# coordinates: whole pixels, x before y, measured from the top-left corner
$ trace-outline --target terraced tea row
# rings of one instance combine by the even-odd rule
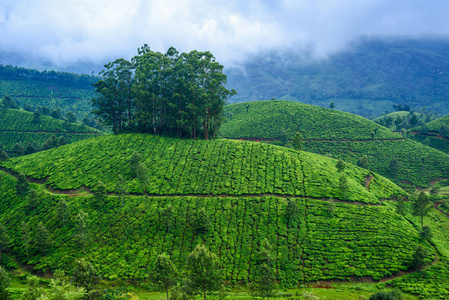
[[[82,125],[71,123],[45,116],[41,116],[38,122],[33,121],[33,113],[12,109],[0,109],[0,144],[2,144],[6,151],[11,152],[13,151],[15,145],[18,143],[25,147],[29,142],[35,142],[41,147],[48,139],[54,135],[60,137],[64,137],[65,141],[69,143],[97,136],[101,133],[98,130]]]
[[[329,154],[336,158],[340,158],[356,165],[365,155],[366,167],[390,179],[403,187],[428,187],[433,180],[449,177],[449,155],[422,144],[404,138],[400,135],[392,132],[388,129],[366,119],[351,114],[305,104],[283,101],[260,101],[254,102],[229,105],[225,107],[225,116],[227,120],[222,127],[222,133],[224,137],[238,139],[258,139],[277,144],[289,145],[296,132],[301,132],[304,144],[302,149],[321,154]],[[389,168],[394,161],[398,162],[395,169]]]
[[[352,277],[370,277],[377,279],[387,277],[407,268],[412,252],[419,241],[417,231],[407,222],[384,205],[364,206],[335,202],[335,209],[330,213],[326,201],[321,200],[290,198],[298,203],[298,213],[295,220],[290,220],[286,213],[287,199],[275,197],[157,197],[128,196],[122,209],[119,198],[109,196],[104,207],[95,209],[92,196],[80,197],[57,196],[41,193],[41,202],[35,210],[30,210],[26,203],[14,195],[15,179],[3,172],[0,184],[0,222],[6,225],[9,234],[13,239],[12,247],[14,254],[24,262],[35,266],[36,271],[70,267],[76,257],[83,256],[92,261],[101,275],[111,279],[147,279],[151,262],[160,253],[167,252],[181,268],[188,254],[198,243],[205,243],[210,250],[219,255],[226,281],[230,283],[244,283],[250,281],[261,258],[260,254],[262,242],[266,237],[273,247],[273,262],[276,267],[277,279],[283,286],[296,286],[301,283],[319,280],[348,280]],[[20,231],[22,221],[27,222],[34,236],[38,222],[42,221],[49,230],[54,243],[52,249],[43,256],[39,248],[30,250],[30,256],[26,256]],[[77,233],[75,216],[81,209],[89,214],[91,242],[87,243],[85,256],[80,245],[76,243],[74,237]],[[63,197],[68,203],[71,214],[65,225],[58,215],[56,207]],[[199,231],[195,221],[200,217],[203,207],[209,221],[208,225]],[[169,220],[163,213],[163,209],[169,206],[173,207],[173,215]],[[432,255],[432,247],[426,246]]]
[[[118,180],[118,174],[122,174],[131,193],[142,193],[144,187],[139,179],[133,177],[131,159],[135,151],[139,153],[148,170],[145,189],[148,195],[248,195],[273,194],[296,196],[310,196],[316,198],[332,198],[369,203],[377,203],[381,199],[389,199],[404,192],[388,180],[367,170],[349,164],[345,170],[347,182],[344,192],[341,188],[341,176],[336,167],[336,160],[311,153],[301,152],[266,144],[252,142],[225,140],[200,141],[173,139],[142,134],[129,134],[125,135],[104,136],[87,140],[4,162],[1,165],[18,173],[22,172],[32,178],[44,180],[49,187],[65,190],[73,190],[83,187],[94,188],[101,179],[109,192],[115,192]]]

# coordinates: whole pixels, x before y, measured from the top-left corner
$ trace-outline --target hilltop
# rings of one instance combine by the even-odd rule
[[[449,177],[449,156],[428,146],[405,138],[401,135],[362,117],[339,111],[290,101],[269,100],[227,105],[225,109],[226,121],[221,128],[222,136],[227,138],[260,140],[288,146],[297,131],[303,135],[304,150],[343,159],[348,162],[363,165],[360,160],[365,156],[365,167],[391,179],[401,186],[406,187],[415,186],[428,187],[432,180]],[[392,168],[392,160],[397,160],[396,167]]]
[[[100,275],[109,279],[147,280],[151,263],[159,253],[168,252],[175,263],[182,267],[189,252],[199,243],[203,243],[220,257],[227,284],[244,284],[251,281],[258,266],[262,242],[266,237],[273,246],[277,280],[282,286],[289,287],[321,280],[384,279],[407,270],[415,247],[421,243],[429,252],[428,260],[433,260],[438,251],[432,244],[418,240],[417,219],[410,216],[400,217],[395,213],[393,203],[381,200],[393,198],[406,193],[387,179],[370,171],[348,164],[344,170],[348,182],[347,195],[343,194],[338,183],[342,175],[337,171],[335,159],[315,154],[262,143],[219,139],[207,141],[184,140],[141,134],[122,134],[96,137],[42,152],[12,159],[0,164],[9,174],[1,171],[0,192],[0,222],[7,225],[7,229],[13,240],[11,255],[39,270],[45,271],[72,267],[74,258],[82,256],[93,262]],[[35,235],[37,222],[42,221],[49,230],[54,243],[52,248],[45,252],[34,248],[28,258],[25,254],[20,234],[21,221],[27,222]],[[39,194],[40,201],[36,209],[32,209],[26,200],[15,195],[16,171],[25,173]],[[84,245],[86,252],[75,238],[77,234],[76,215],[82,210],[88,214],[92,241]],[[148,169],[148,177],[145,195],[140,179],[134,178],[131,161],[134,152],[139,153]],[[101,204],[91,193],[100,180],[104,182],[109,194]],[[128,194],[122,200],[117,189],[117,174],[122,174],[125,179]],[[62,220],[57,208],[63,199],[67,201],[70,212],[67,223]],[[286,207],[291,200],[297,203],[298,210],[294,219],[286,213]],[[200,229],[197,221],[205,214],[208,221]],[[170,205],[173,209],[171,217],[167,217],[166,210]],[[14,260],[8,259],[9,265],[14,267]]]
[[[16,143],[21,143],[24,148],[29,143],[35,142],[40,147],[50,138],[54,135],[57,137],[63,137],[67,143],[73,142],[100,135],[99,130],[75,123],[71,123],[50,117],[41,115],[38,121],[33,121],[34,114],[26,111],[2,108],[0,111],[0,144],[4,147],[6,152],[13,152]]]

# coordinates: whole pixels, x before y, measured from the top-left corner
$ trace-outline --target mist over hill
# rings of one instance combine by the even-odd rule
[[[449,94],[449,40],[437,39],[417,39],[413,40],[396,38],[384,39],[372,39],[364,38],[352,43],[344,51],[330,55],[327,59],[317,59],[308,54],[298,52],[293,49],[259,54],[249,58],[239,67],[233,67],[226,70],[228,77],[228,86],[237,90],[237,95],[230,99],[231,103],[275,98],[296,101],[328,107],[333,101],[336,109],[351,112],[367,117],[380,116],[385,110],[392,111],[392,104],[408,104],[417,108],[424,106],[441,114],[449,113],[447,102]]]

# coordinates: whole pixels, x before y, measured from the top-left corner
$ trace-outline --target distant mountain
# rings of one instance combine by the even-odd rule
[[[350,49],[332,55],[327,59],[309,59],[299,52],[293,50],[282,52],[274,52],[255,55],[238,68],[230,68],[226,70],[228,77],[228,87],[236,90],[238,94],[230,99],[230,103],[269,99],[273,98],[296,101],[328,107],[334,101],[335,108],[368,117],[380,116],[384,111],[392,111],[392,104],[407,104],[417,107],[427,106],[429,110],[444,114],[449,113],[449,40],[435,40],[425,39],[417,40],[395,39],[382,40],[374,39],[361,39],[351,45]]]

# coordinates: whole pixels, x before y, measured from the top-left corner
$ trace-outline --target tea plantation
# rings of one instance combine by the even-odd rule
[[[2,108],[4,109],[0,109],[0,143],[7,152],[12,152],[16,143],[21,143],[24,148],[28,142],[34,141],[40,146],[45,143],[45,141],[54,135],[58,137],[64,137],[67,143],[73,142],[100,135],[100,132],[96,129],[74,123],[70,123],[57,119],[46,116],[41,116],[39,122],[33,122],[33,113],[19,110]]]
[[[134,152],[141,154],[143,163],[150,170],[145,191],[147,195],[256,195],[265,194],[297,196],[305,196],[317,198],[334,198],[366,203],[378,203],[380,199],[388,199],[405,193],[390,181],[368,170],[349,165],[345,168],[348,184],[347,193],[343,194],[339,187],[340,174],[337,170],[335,159],[314,154],[261,143],[220,139],[211,141],[175,139],[144,134],[123,134],[102,136],[67,145],[50,150],[8,160],[0,164],[17,173],[23,172],[27,176],[44,181],[49,188],[60,190],[76,190],[84,187],[94,188],[101,179],[109,192],[115,192],[119,173],[124,177],[130,193],[139,194],[143,193],[144,186],[132,173],[131,161]]]
[[[430,122],[420,127],[412,129],[413,134],[409,137],[412,139],[422,143],[430,147],[434,148],[443,152],[449,155],[449,114],[443,117]]]
[[[143,134],[122,134],[96,137],[30,155],[14,158],[1,163],[0,179],[0,224],[4,225],[11,239],[10,252],[3,256],[3,264],[12,270],[26,263],[36,272],[46,273],[61,268],[70,272],[76,258],[83,257],[92,262],[102,278],[121,283],[130,281],[145,284],[149,281],[152,262],[159,253],[166,252],[182,271],[188,255],[200,242],[219,256],[225,282],[229,285],[243,285],[253,280],[259,263],[265,238],[273,246],[272,255],[278,283],[284,287],[294,287],[319,281],[379,280],[402,275],[386,283],[407,292],[437,298],[446,296],[448,249],[448,221],[435,212],[424,221],[431,223],[434,238],[430,243],[419,238],[420,220],[409,213],[403,218],[395,212],[394,202],[384,200],[406,194],[389,180],[368,170],[347,164],[343,171],[347,178],[347,193],[343,194],[339,185],[341,174],[336,167],[337,160],[315,154],[257,142],[218,139],[209,141],[176,139]],[[48,229],[52,242],[45,250],[31,243],[27,253],[22,233],[22,221],[29,225],[32,237],[37,235],[40,221]],[[39,200],[34,210],[27,199],[16,195],[17,172],[26,173],[32,188],[38,190]],[[423,245],[428,252],[427,259],[435,263],[423,271],[410,273],[409,267],[416,245]],[[133,153],[139,153],[148,169],[148,184],[144,193],[142,184],[133,174]],[[82,211],[87,212],[88,235],[81,246],[77,216]],[[104,182],[109,193],[100,205],[91,193],[100,180]],[[117,191],[118,174],[123,174],[128,194],[122,199]],[[288,201],[295,201],[298,208],[294,218],[287,213]],[[67,203],[66,218],[61,218],[60,205],[64,199]],[[197,221],[205,217],[208,221],[199,230]],[[165,211],[172,206],[172,213],[168,218]],[[427,274],[424,279],[418,274]]]
[[[222,127],[222,135],[227,138],[240,139],[255,139],[288,146],[296,132],[301,132],[303,139],[303,149],[309,151],[321,154],[330,154],[334,157],[343,159],[356,165],[365,155],[367,164],[365,167],[389,178],[402,187],[428,187],[432,180],[449,177],[449,155],[417,142],[403,138],[400,134],[394,133],[388,129],[364,118],[347,113],[310,105],[285,101],[269,100],[229,105],[225,107],[225,116],[227,120]],[[396,168],[391,168],[392,160],[396,160]]]

